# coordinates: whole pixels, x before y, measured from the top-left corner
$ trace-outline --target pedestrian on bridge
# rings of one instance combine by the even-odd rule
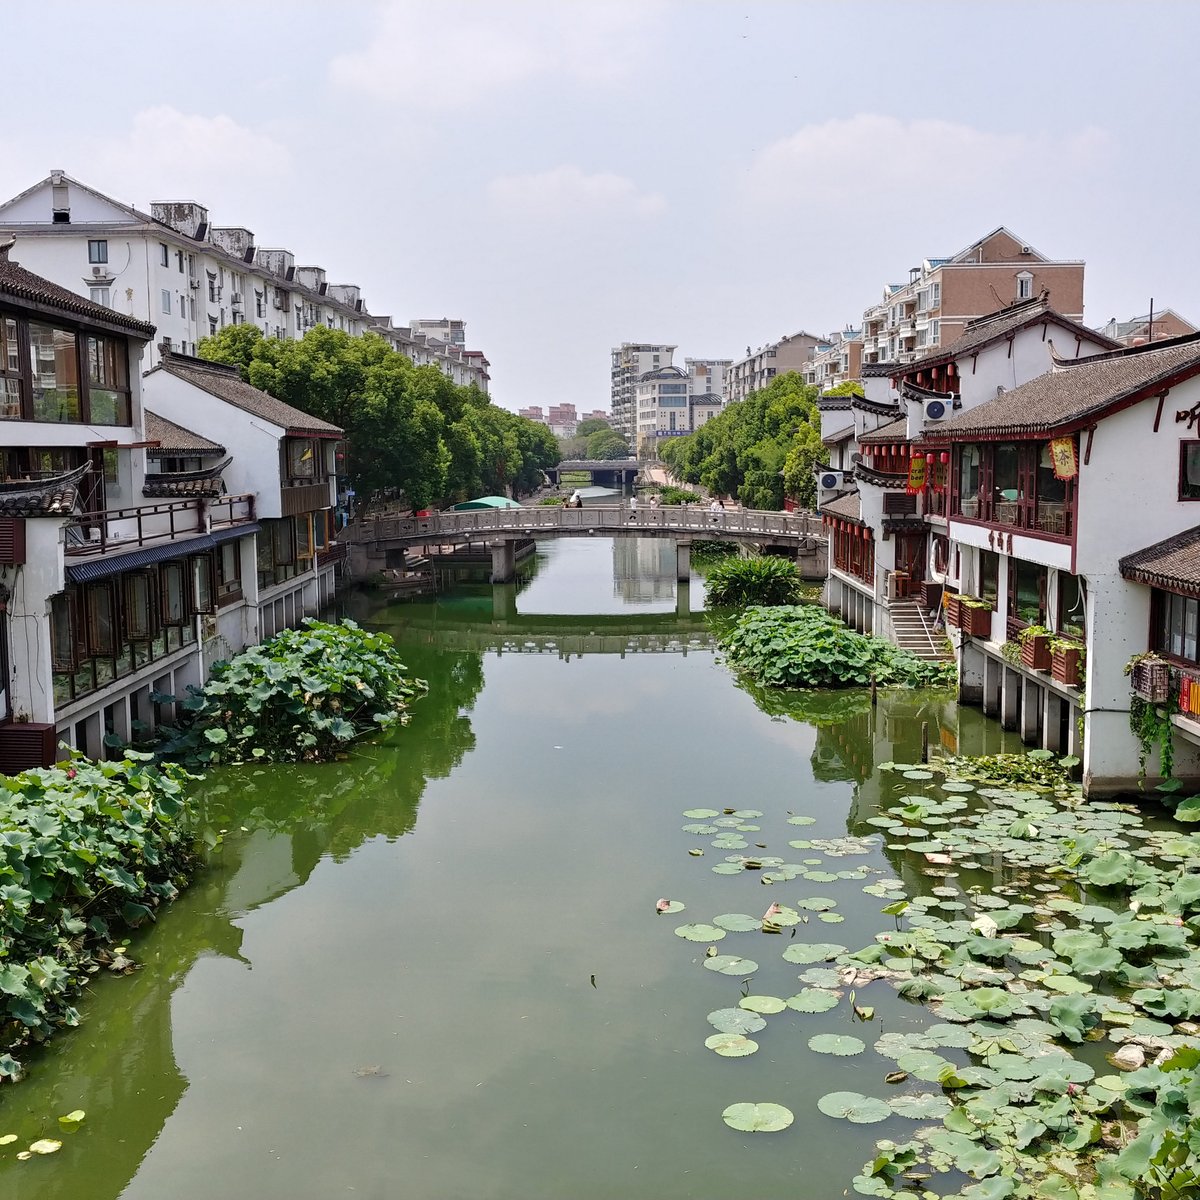
[[[630,496],[629,505],[629,511],[630,515],[628,519],[629,521],[633,521],[635,519],[637,507],[637,500],[636,493]]]

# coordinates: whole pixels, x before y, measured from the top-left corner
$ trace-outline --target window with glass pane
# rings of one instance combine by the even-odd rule
[[[997,444],[994,450],[994,498],[998,507],[1005,503],[1015,504],[1018,499],[1018,447],[1011,443]]]
[[[1179,495],[1182,500],[1200,499],[1200,441],[1187,441],[1180,444],[1180,476]]]
[[[51,598],[51,632],[52,670],[59,672],[74,672],[78,667],[75,633],[72,627],[70,599],[65,592]]]
[[[81,420],[76,338],[72,332],[36,323],[31,321],[28,325],[32,360],[33,420],[56,422],[77,422]]]
[[[217,554],[217,585],[218,595],[225,596],[241,593],[240,541],[231,541],[220,545]]]
[[[313,553],[312,519],[309,514],[300,514],[294,518],[296,534],[296,556],[298,560],[312,559]]]
[[[210,554],[194,556],[191,560],[191,568],[195,581],[195,612],[203,614],[215,612],[213,559]]]
[[[314,443],[309,441],[288,440],[288,474],[290,478],[313,478],[316,474],[316,465]]]
[[[1086,633],[1086,583],[1083,578],[1060,570],[1057,577],[1058,589],[1058,607],[1057,630],[1066,635],[1082,639]]]
[[[129,386],[126,345],[117,339],[88,336],[87,341],[87,358],[89,382],[89,416],[92,423],[127,425],[131,423]]]
[[[995,552],[984,550],[979,550],[980,559],[979,563],[980,569],[979,592],[980,598],[988,602],[995,608],[998,601],[999,577],[999,566],[1000,556]]]
[[[274,571],[273,541],[268,522],[264,520],[256,541],[256,563],[259,587],[269,586],[273,581]]]
[[[114,598],[111,584],[106,582],[89,586],[85,594],[85,609],[87,625],[87,649],[90,654],[111,656],[117,647]]]
[[[279,565],[292,564],[295,560],[295,549],[293,537],[294,526],[292,521],[285,518],[270,521],[274,564]]]
[[[1044,624],[1044,605],[1047,571],[1046,567],[1013,558],[1009,560],[1009,580],[1010,615],[1027,624]]]
[[[329,537],[329,511],[325,510],[313,514],[313,543],[316,550],[324,549],[328,545]]]
[[[124,584],[125,620],[124,624],[126,636],[129,640],[149,640],[159,632],[154,580],[149,572],[139,571],[125,575]]]
[[[979,445],[964,445],[959,452],[958,494],[959,498],[959,510],[963,516],[974,518],[979,516],[979,492],[981,476],[981,455]]]
[[[161,568],[162,610],[163,623],[172,626],[184,625],[188,618],[186,574],[184,564],[180,562],[165,563]]]

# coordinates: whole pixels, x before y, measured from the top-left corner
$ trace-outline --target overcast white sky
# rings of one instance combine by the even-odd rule
[[[1146,312],[1150,297],[1200,323],[1197,215],[1197,54],[1200,6],[1189,0],[935,0],[470,0],[84,4],[4,3],[6,121],[0,195],[12,196],[57,167],[129,203],[191,198],[208,206],[215,224],[249,226],[260,245],[290,247],[300,263],[325,266],[332,281],[360,283],[370,310],[396,318],[462,316],[470,343],[490,356],[495,400],[509,407],[572,400],[582,409],[608,406],[609,348],[625,339],[677,342],[679,357],[730,357],[800,328],[825,333],[851,322],[923,257],[951,254],[1002,223],[1050,257],[1086,259],[1086,321]]]

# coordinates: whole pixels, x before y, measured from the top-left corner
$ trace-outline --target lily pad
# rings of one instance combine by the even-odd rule
[[[798,1012],[805,1013],[818,1013],[828,1011],[837,1006],[839,1002],[839,996],[831,991],[816,986],[803,989],[786,1000],[786,1006]]]
[[[828,1093],[817,1100],[817,1107],[825,1115],[859,1124],[876,1123],[885,1120],[892,1115],[892,1110],[887,1102],[873,1097],[868,1097],[856,1092],[842,1091]]]
[[[31,1143],[29,1149],[32,1153],[40,1155],[48,1155],[57,1152],[62,1147],[62,1142],[55,1139],[41,1139]]]
[[[840,944],[824,943],[794,943],[785,950],[782,956],[785,961],[797,964],[812,964],[831,960],[846,952],[846,947]]]
[[[707,1037],[704,1044],[707,1048],[724,1057],[746,1057],[758,1051],[759,1047],[757,1042],[743,1035],[735,1033],[719,1032]]]
[[[767,1023],[764,1018],[756,1013],[740,1008],[726,1008],[713,1011],[708,1014],[707,1020],[718,1032],[748,1035],[759,1031],[766,1027]]]
[[[783,1011],[786,1006],[785,1001],[777,997],[764,995],[753,995],[744,997],[739,1002],[739,1007],[749,1011],[761,1014],[775,1014]]]
[[[714,917],[712,923],[730,932],[748,932],[758,930],[761,925],[761,921],[746,914],[734,913],[728,913]]]
[[[816,818],[805,815],[795,815],[787,819],[787,823],[791,825],[800,826],[808,826],[816,823]]]
[[[692,820],[701,820],[718,817],[721,814],[717,810],[706,808],[692,808],[694,809],[685,810],[682,815]]]
[[[726,930],[714,925],[699,923],[693,923],[680,926],[675,929],[676,936],[695,942],[709,942],[723,939],[726,935]]]
[[[722,1113],[722,1118],[728,1126],[739,1131],[752,1132],[774,1132],[783,1130],[790,1126],[794,1119],[794,1114],[788,1109],[778,1104],[767,1102],[740,1102],[728,1106]]]
[[[899,1116],[920,1120],[942,1118],[949,1112],[952,1106],[950,1101],[947,1097],[933,1093],[912,1094],[908,1093],[889,1098],[888,1103],[892,1111]]]
[[[656,911],[660,914],[669,915],[685,910],[686,906],[683,902],[666,900],[668,901],[660,901],[656,907]]]
[[[865,1043],[860,1039],[849,1035],[819,1034],[809,1038],[808,1043],[809,1048],[817,1053],[828,1054],[838,1056],[849,1056],[859,1054],[865,1050]]]
[[[733,955],[717,955],[705,959],[703,964],[706,969],[731,976],[743,976],[750,975],[758,970],[758,964],[754,961]]]

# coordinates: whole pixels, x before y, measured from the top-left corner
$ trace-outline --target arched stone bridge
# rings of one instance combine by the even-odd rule
[[[437,511],[421,517],[386,516],[355,522],[339,533],[337,542],[360,547],[373,557],[385,556],[387,550],[427,544],[486,542],[493,551],[493,583],[512,579],[515,569],[514,545],[520,540],[550,537],[650,537],[675,539],[678,547],[678,578],[689,578],[691,542],[698,540],[726,540],[751,546],[787,549],[795,554],[805,577],[824,578],[827,537],[819,515],[729,508],[713,512],[702,506],[667,506],[656,508],[640,503],[634,511],[621,504],[576,507],[546,506],[460,511]]]

